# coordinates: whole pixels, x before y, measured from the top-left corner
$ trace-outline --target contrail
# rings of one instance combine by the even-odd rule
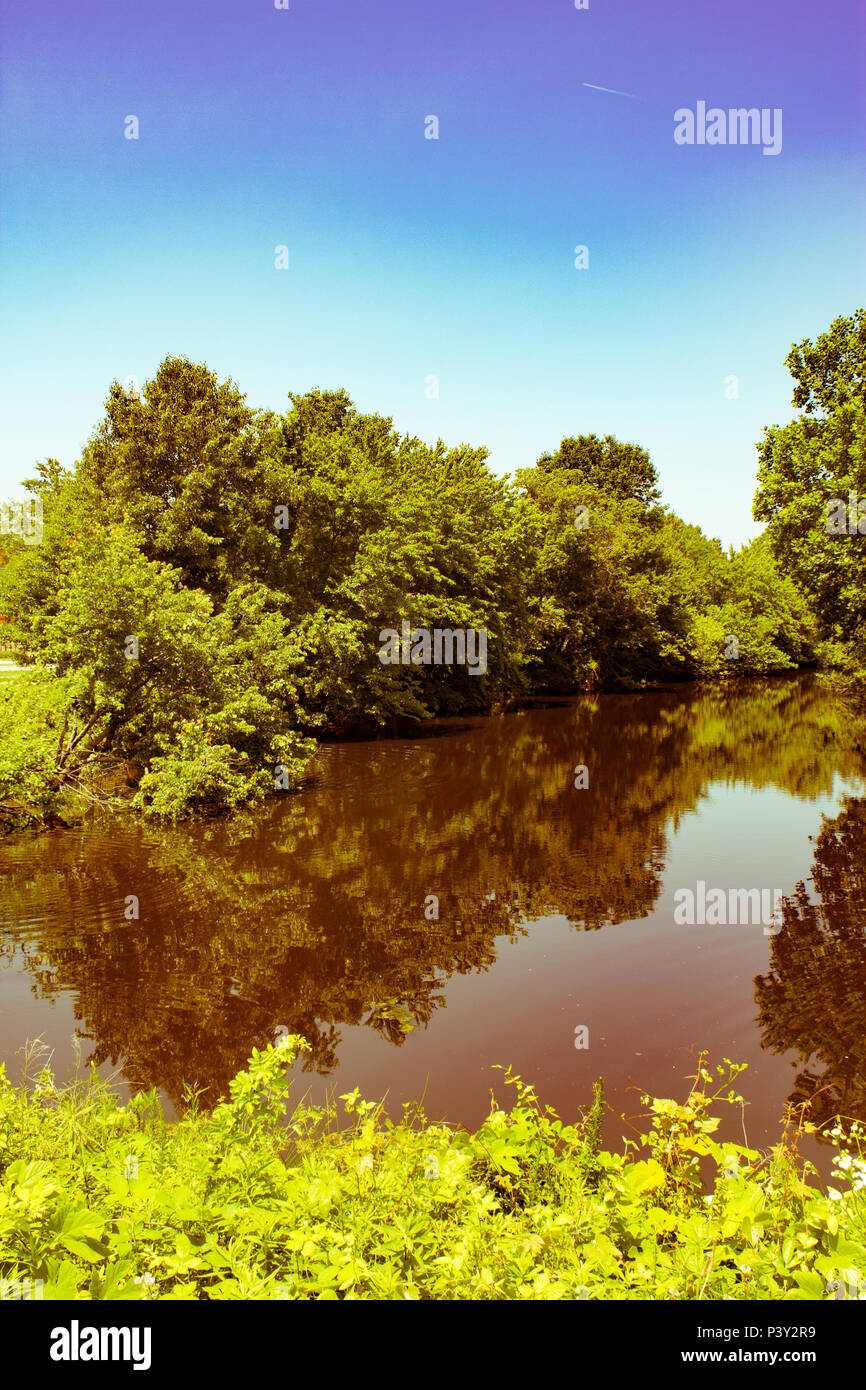
[[[634,98],[634,94],[627,93],[603,87],[588,83],[583,83],[582,85],[593,89],[618,95],[621,95]]]

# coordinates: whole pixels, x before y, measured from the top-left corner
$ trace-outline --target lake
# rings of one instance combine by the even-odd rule
[[[164,830],[122,816],[0,843],[0,1058],[17,1081],[24,1040],[42,1036],[61,1078],[74,1063],[73,1034],[83,1055],[127,1090],[156,1084],[175,1113],[190,1082],[215,1101],[250,1053],[285,1029],[305,1034],[313,1050],[295,1066],[299,1091],[314,1100],[358,1088],[371,1099],[387,1095],[390,1112],[423,1095],[427,1116],[474,1127],[489,1108],[490,1091],[510,1097],[494,1064],[511,1065],[567,1120],[590,1101],[594,1078],[603,1074],[611,1107],[604,1140],[616,1147],[639,1110],[640,1092],[683,1097],[698,1049],[749,1063],[740,1084],[747,1106],[727,1113],[720,1134],[760,1149],[776,1141],[786,1099],[813,1100],[813,1115],[866,1114],[866,816],[864,764],[842,712],[818,680],[808,675],[725,687],[683,687],[630,695],[598,694],[494,717],[439,721],[414,737],[322,746],[317,781],[238,818]],[[745,898],[749,889],[785,894],[773,926],[759,921],[682,924],[676,904],[701,885]],[[826,1172],[826,1147],[807,1137],[801,1147]]]

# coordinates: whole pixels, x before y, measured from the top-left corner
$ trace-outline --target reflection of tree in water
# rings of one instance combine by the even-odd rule
[[[778,785],[809,796],[829,792],[835,766],[844,767],[844,737],[839,718],[818,688],[808,681],[775,681],[740,689],[586,698],[566,707],[484,720],[470,732],[406,742],[357,744],[328,751],[322,785],[232,820],[163,831],[130,823],[43,838],[27,848],[0,846],[5,934],[32,953],[33,992],[42,998],[72,991],[98,1061],[123,1059],[123,1072],[134,1086],[160,1085],[177,1104],[187,1081],[205,1089],[205,1100],[215,1100],[251,1052],[284,1025],[312,1044],[306,1067],[326,1074],[336,1066],[342,1027],[364,1025],[400,1046],[408,1020],[422,1028],[444,1004],[444,984],[451,975],[488,970],[497,958],[497,937],[513,938],[539,915],[562,913],[577,930],[594,930],[647,916],[657,901],[666,852],[666,826],[696,806],[711,781]],[[124,899],[133,892],[140,898],[140,920],[124,919]],[[439,897],[439,920],[425,920],[424,903],[430,893]],[[589,790],[574,789],[574,767],[589,766]]]
[[[866,1120],[866,800],[848,799],[841,814],[826,821],[816,841],[812,878],[819,901],[811,903],[803,883],[784,905],[784,927],[772,941],[772,971],[755,979],[764,1045],[779,1054],[794,1049],[803,1065],[788,1101],[796,1106],[808,1102],[807,1118],[822,1126],[838,1115]]]

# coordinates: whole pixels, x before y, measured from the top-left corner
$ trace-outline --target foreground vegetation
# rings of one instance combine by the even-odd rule
[[[777,1146],[765,1154],[712,1137],[720,1122],[711,1107],[742,1104],[732,1085],[742,1067],[725,1061],[712,1072],[701,1058],[685,1103],[643,1097],[649,1130],[620,1154],[601,1150],[602,1083],[586,1116],[570,1127],[539,1103],[532,1087],[506,1072],[516,1098],[508,1112],[495,1105],[475,1135],[428,1123],[420,1109],[407,1107],[399,1124],[355,1093],[341,1097],[347,1123],[338,1128],[334,1110],[287,1107],[287,1065],[305,1043],[293,1035],[255,1054],[231,1085],[231,1098],[208,1113],[192,1108],[179,1123],[167,1125],[155,1093],[140,1093],[124,1106],[94,1071],[60,1088],[46,1067],[31,1086],[14,1087],[0,1069],[0,1279],[43,1282],[42,1295],[51,1299],[807,1299],[858,1296],[866,1270],[866,1166],[859,1127],[833,1132],[840,1149],[834,1174],[846,1190],[820,1191],[796,1150],[798,1129],[790,1122]]]
[[[183,358],[167,358],[141,393],[112,384],[102,420],[72,471],[49,458],[25,484],[44,509],[42,543],[6,536],[0,556],[0,612],[4,635],[32,670],[0,686],[0,826],[56,824],[75,805],[126,795],[143,813],[171,819],[222,812],[296,786],[312,766],[316,738],[462,712],[493,710],[514,697],[659,681],[776,673],[819,661],[855,674],[866,669],[866,553],[856,523],[858,494],[866,493],[866,313],[859,311],[788,355],[801,414],[788,426],[769,429],[761,445],[755,515],[768,530],[748,547],[729,552],[661,504],[657,472],[644,448],[606,436],[574,436],[508,481],[490,473],[483,448],[401,437],[388,417],[361,414],[343,390],[292,395],[285,415],[251,409],[236,385]],[[409,628],[482,629],[487,633],[487,667],[380,662],[381,633]],[[835,497],[850,502],[855,534],[828,534],[825,507]]]

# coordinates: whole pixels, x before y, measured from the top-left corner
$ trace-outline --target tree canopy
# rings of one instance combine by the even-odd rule
[[[44,502],[41,545],[4,536],[0,570],[0,614],[30,673],[0,686],[0,817],[9,825],[59,815],[70,794],[98,800],[126,793],[142,811],[172,818],[217,812],[293,787],[308,773],[318,739],[442,715],[489,711],[518,696],[675,680],[780,672],[814,659],[817,638],[855,628],[863,548],[837,546],[814,522],[828,487],[863,483],[863,313],[791,352],[803,417],[766,435],[756,510],[769,521],[767,535],[735,554],[662,506],[657,472],[646,449],[611,436],[575,435],[511,479],[493,475],[483,446],[426,442],[399,433],[390,417],[361,412],[343,389],[290,394],[284,413],[253,409],[236,384],[183,357],[167,357],[139,393],[112,382],[101,419],[73,470],[47,458],[24,485]],[[382,632],[400,632],[485,632],[486,667],[416,655],[391,665],[382,660]],[[791,556],[791,530],[809,540],[804,553]]]
[[[658,475],[647,451],[634,443],[624,443],[609,435],[601,439],[591,434],[563,439],[556,454],[541,455],[536,466],[543,472],[566,470],[575,480],[616,500],[632,499],[649,506],[659,501]]]

